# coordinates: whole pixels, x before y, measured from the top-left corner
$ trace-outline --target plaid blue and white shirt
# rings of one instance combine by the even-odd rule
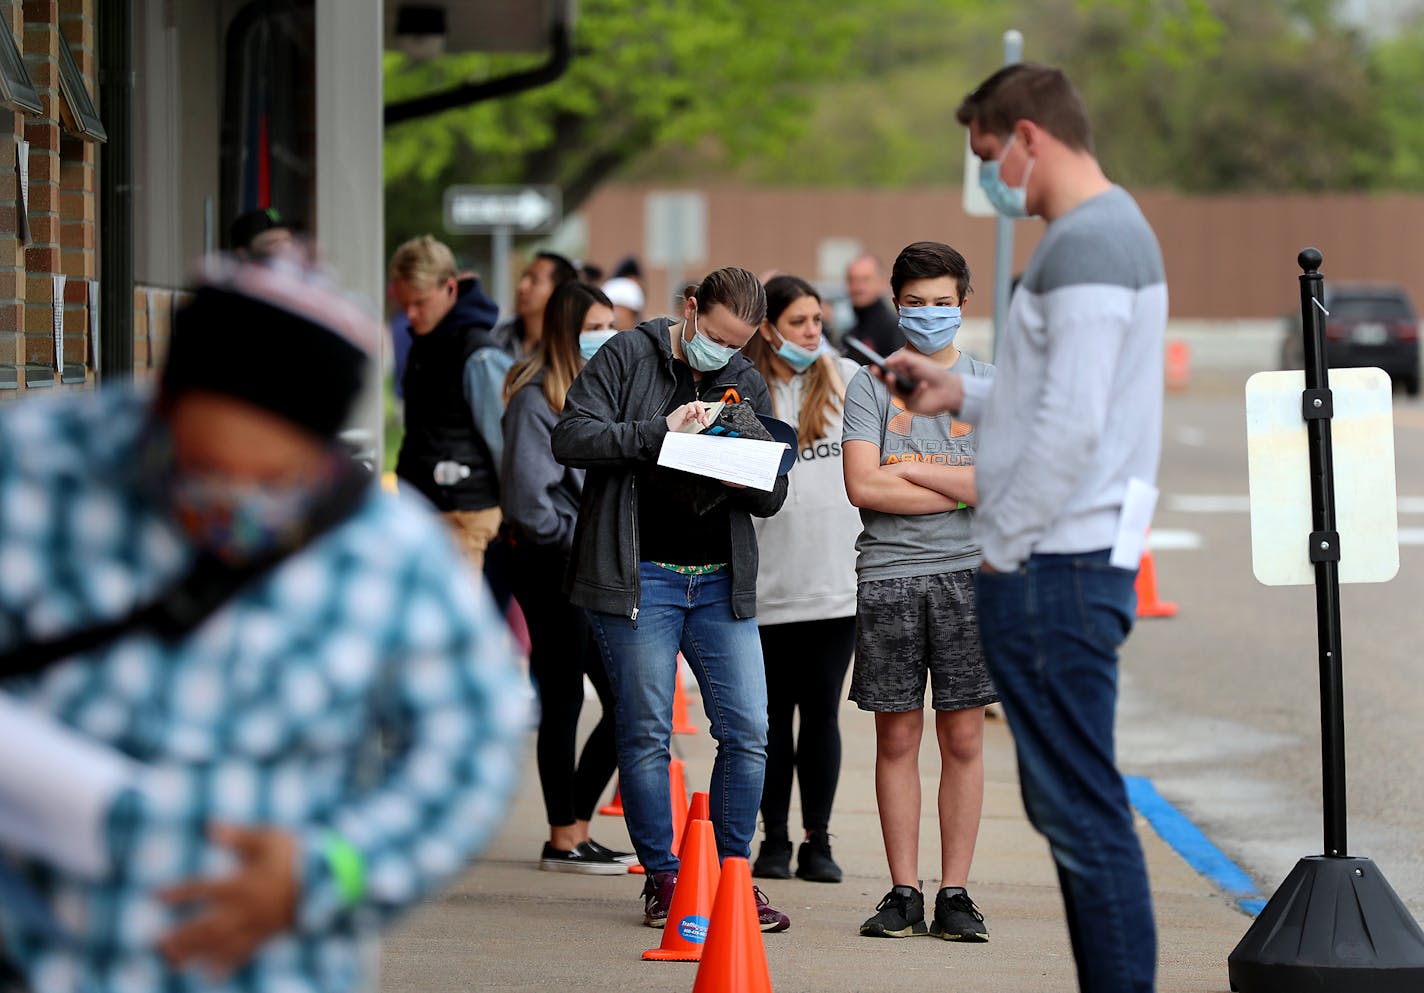
[[[273,993],[353,990],[359,983],[358,943],[373,927],[449,879],[492,836],[515,785],[518,739],[527,724],[527,697],[506,626],[440,524],[423,506],[374,490],[353,516],[238,594],[193,634],[172,646],[141,632],[4,688],[65,723],[139,761],[146,768],[141,790],[119,802],[109,820],[113,872],[96,883],[10,855],[77,943],[68,947],[0,910],[4,946],[38,993],[146,993],[197,989]],[[124,615],[184,575],[194,553],[139,477],[150,402],[134,391],[105,391],[22,403],[0,411],[0,651],[23,640],[43,640]],[[232,869],[232,856],[205,839],[212,822],[285,827],[301,841],[301,894],[296,928],[268,942],[250,964],[226,982],[168,969],[154,946],[186,914],[156,900],[155,890],[187,878],[221,876]],[[343,835],[365,860],[366,895],[352,908],[321,852],[329,830]],[[385,759],[370,762],[379,735]]]

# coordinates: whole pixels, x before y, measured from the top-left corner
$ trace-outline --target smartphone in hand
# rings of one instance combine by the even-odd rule
[[[879,369],[885,377],[887,384],[898,393],[905,395],[912,393],[917,386],[917,382],[907,378],[889,368],[885,359],[872,349],[865,345],[859,340],[848,336],[845,341],[848,348]]]

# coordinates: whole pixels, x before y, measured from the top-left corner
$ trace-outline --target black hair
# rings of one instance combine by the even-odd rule
[[[976,121],[981,130],[1000,137],[1009,135],[1019,120],[1031,120],[1069,147],[1080,151],[1093,152],[1093,138],[1085,105],[1077,89],[1060,69],[1033,63],[1020,63],[1001,68],[965,97],[956,111],[956,120],[966,126]]]
[[[912,244],[903,249],[896,258],[892,268],[891,279],[892,292],[897,299],[902,287],[909,281],[950,276],[955,278],[961,303],[972,291],[969,266],[961,253],[946,244],[930,241],[920,241]]]
[[[821,299],[819,292],[808,282],[794,275],[782,274],[774,277],[765,284],[766,302],[766,317],[774,326],[781,315],[792,303],[806,296],[814,297],[819,303]]]
[[[553,269],[552,278],[555,288],[579,278],[579,272],[572,262],[565,256],[551,251],[540,251],[535,254],[533,261],[546,260],[550,262]]]

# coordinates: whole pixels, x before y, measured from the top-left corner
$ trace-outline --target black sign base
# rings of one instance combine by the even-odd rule
[[[1228,958],[1230,988],[1237,993],[1416,993],[1424,989],[1424,933],[1377,867],[1367,858],[1312,856],[1300,860]]]

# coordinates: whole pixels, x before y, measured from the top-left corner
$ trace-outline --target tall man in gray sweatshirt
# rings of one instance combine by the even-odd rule
[[[1059,70],[1022,63],[1001,69],[965,98],[957,113],[981,162],[981,185],[1000,214],[1043,217],[1049,224],[1013,298],[992,380],[956,375],[903,350],[889,360],[892,368],[919,381],[908,405],[923,412],[949,410],[978,427],[978,507],[974,533],[984,556],[976,587],[985,656],[1015,737],[1024,804],[1032,823],[1046,837],[1057,865],[1081,990],[1085,993],[1150,993],[1154,984],[1156,945],[1147,874],[1121,775],[1116,768],[1113,730],[1117,691],[1117,652],[1133,623],[1141,529],[1123,526],[1124,506],[1151,501],[1160,452],[1163,351],[1168,294],[1158,242],[1131,195],[1106,179],[1093,153],[1089,125],[1079,93]]]

